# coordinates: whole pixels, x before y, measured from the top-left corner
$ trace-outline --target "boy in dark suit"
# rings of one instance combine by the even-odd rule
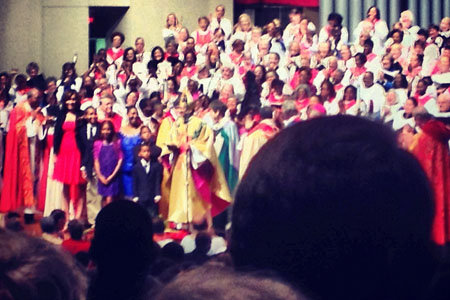
[[[157,204],[161,198],[161,194],[160,190],[162,175],[162,165],[158,162],[157,158],[160,152],[160,148],[156,146],[150,146],[150,144],[144,143],[139,146],[139,151],[138,153],[139,159],[133,168],[133,201],[138,202],[147,209],[152,217],[158,216],[158,206]]]
[[[85,111],[83,119],[84,122],[77,128],[77,142],[80,146],[81,152],[81,167],[82,175],[87,182],[86,193],[86,202],[87,216],[89,224],[94,224],[97,215],[101,208],[101,197],[98,193],[97,188],[97,179],[93,167],[94,162],[93,155],[93,146],[94,142],[100,133],[99,124],[97,120],[97,115],[96,110],[92,107],[88,107]]]

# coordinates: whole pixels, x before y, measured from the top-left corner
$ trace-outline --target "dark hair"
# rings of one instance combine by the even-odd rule
[[[363,53],[359,53],[355,54],[355,60],[358,57],[364,65],[367,61],[367,58],[365,54]]]
[[[161,253],[161,257],[170,259],[173,261],[178,262],[182,262],[184,259],[184,252],[183,247],[179,244],[175,242],[170,242],[165,245],[161,250],[160,255]]]
[[[416,98],[414,97],[410,97],[406,100],[408,100],[412,101],[415,107],[419,106],[418,105],[418,102]]]
[[[429,34],[428,30],[424,29],[425,28],[420,28],[417,33],[417,35],[421,35],[425,37],[426,38],[430,37],[429,36]]]
[[[24,234],[6,231],[0,228],[0,264],[2,272],[0,290],[1,299],[42,300],[75,300],[84,299],[87,286],[86,278],[73,259],[70,255],[58,249],[44,240],[31,237]]]
[[[184,64],[186,63],[186,59],[188,54],[194,55],[193,56],[194,60],[194,64],[196,63],[197,59],[197,55],[196,55],[194,50],[188,50],[184,55]]]
[[[392,38],[395,33],[396,33],[400,34],[401,38],[401,40],[403,40],[404,34],[405,33],[401,30],[397,29],[394,29],[390,31],[388,37],[391,38]]]
[[[61,222],[59,221],[65,218],[66,218],[66,214],[63,210],[59,209],[54,209],[50,214],[51,218],[52,216],[55,222],[56,223]]]
[[[269,107],[265,106],[267,107],[262,107],[260,110],[260,115],[262,120],[267,119],[271,119],[273,116],[273,111],[271,107]]]
[[[433,216],[432,194],[427,178],[419,164],[411,154],[399,148],[395,134],[389,128],[365,119],[347,116],[320,117],[286,128],[264,145],[252,160],[237,190],[232,217],[232,232],[230,248],[235,266],[239,268],[250,267],[276,270],[318,299],[421,299],[422,293],[430,278],[427,249],[430,244],[430,235]]]
[[[158,217],[154,217],[153,219],[152,217],[152,226],[155,234],[156,233],[160,234],[164,233],[165,228],[164,221],[162,218]]]
[[[207,26],[209,26],[210,22],[208,18],[206,16],[202,16],[198,18],[198,22],[199,24],[201,20],[205,20],[207,22]]]
[[[213,100],[209,105],[210,109],[214,112],[219,112],[220,116],[224,116],[227,109],[226,105],[221,101],[219,100]]]
[[[336,25],[342,25],[343,18],[340,14],[333,12],[329,14],[328,17],[327,21],[335,21],[336,23]]]
[[[373,8],[377,9],[376,10],[376,14],[375,17],[378,21],[379,20],[381,16],[380,14],[380,10],[377,8],[379,7],[377,7],[373,5],[374,6],[369,7],[366,14],[368,17],[369,11]]]
[[[367,38],[369,39],[365,40],[363,45],[365,46],[369,46],[372,50],[374,46],[374,45],[373,41],[371,40],[373,39]]]
[[[175,87],[175,91],[178,91],[179,87],[179,85],[175,77],[172,76],[167,78],[167,82],[170,81],[172,81]]]
[[[121,39],[121,46],[125,40],[125,37],[123,33],[119,32],[113,32],[111,35],[110,41],[112,42],[114,38],[114,37],[119,36]]]
[[[102,135],[101,133],[98,138],[98,139],[103,140],[101,139],[105,138],[108,143],[114,142],[116,134],[113,122],[111,120],[107,119],[102,122],[100,126],[100,133],[101,131],[105,125],[109,126],[109,127],[111,130],[108,136],[104,137]]]
[[[56,231],[55,220],[50,216],[46,217],[42,217],[40,220],[40,225],[42,232],[52,234],[50,233],[54,233]]]
[[[80,110],[80,98],[78,93],[74,90],[67,90],[63,95],[61,101],[61,106],[62,104],[61,110],[62,112],[67,114],[68,111],[67,110],[66,102],[71,99],[74,95],[75,97],[75,112],[79,112]]]
[[[143,289],[148,289],[145,285],[146,278],[149,268],[155,257],[154,254],[152,222],[149,214],[144,207],[131,201],[125,200],[118,200],[107,205],[97,215],[94,235],[89,252],[97,267],[97,276],[91,284],[88,292],[87,299],[135,299],[143,293]]]
[[[356,87],[352,85],[349,85],[345,87],[344,92],[343,98],[345,101],[345,96],[346,92],[348,89],[352,89],[356,97],[357,95],[357,89]],[[351,100],[353,100],[352,98]]]
[[[79,129],[79,125],[78,118],[82,116],[83,112],[80,109],[80,101],[79,96],[77,92],[73,90],[69,90],[64,93],[61,101],[62,103],[62,108],[59,112],[56,120],[54,138],[54,150],[55,154],[59,153],[61,143],[64,132],[62,128],[64,121],[65,123],[66,116],[68,112],[65,104],[67,100],[68,100],[73,96],[71,95],[76,95],[75,111],[74,112],[77,118],[76,123],[77,129]],[[80,141],[77,137],[77,148],[82,149]]]
[[[84,228],[82,223],[78,220],[71,220],[68,224],[68,229],[71,239],[76,240],[81,240],[83,235],[83,230]]]
[[[431,24],[430,26],[429,24],[428,30],[429,30],[433,29],[438,31],[439,32],[440,31],[440,27],[439,26],[435,24]]]
[[[133,47],[129,47],[125,49],[123,55],[123,61],[128,61],[132,63],[136,62],[136,52],[134,48]],[[134,55],[132,60],[130,61],[126,58],[129,51],[133,51],[133,53]]]
[[[408,86],[408,82],[406,76],[403,74],[400,73],[398,74],[394,77],[393,86],[395,88],[407,88]],[[401,79],[399,87],[396,83],[395,77],[398,77],[396,76],[400,76]]]
[[[336,93],[334,87],[334,85],[327,79],[323,81],[321,85],[321,89],[326,88],[329,92],[331,97],[335,97]],[[325,84],[325,88],[324,86]]]
[[[421,40],[416,40],[414,43],[414,47],[418,46],[422,48],[423,49],[425,49],[426,45],[426,42],[425,42]]]
[[[211,236],[206,232],[201,232],[197,234],[195,240],[196,249],[195,250],[200,252],[201,253],[206,255],[210,249],[211,247]]]
[[[162,47],[158,46],[156,46],[152,49],[151,54],[151,59],[155,61],[160,62],[164,60],[164,53],[165,53]],[[162,58],[160,60],[156,60],[154,56],[155,56],[155,52],[158,50],[160,50],[162,54]]]
[[[32,69],[36,69],[38,73],[39,71],[39,65],[35,62],[31,62],[27,65],[26,69],[26,73],[29,74],[30,74],[31,70]]]
[[[61,79],[65,79],[66,77],[65,72],[71,69],[73,70],[73,74],[71,76],[72,80],[73,79],[77,77],[78,77],[76,72],[75,65],[75,64],[71,62],[67,62],[63,64],[62,69]]]

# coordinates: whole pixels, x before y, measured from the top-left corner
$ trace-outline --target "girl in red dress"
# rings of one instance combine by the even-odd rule
[[[82,114],[80,107],[80,101],[78,93],[73,90],[69,90],[63,95],[62,102],[62,109],[57,119],[55,128],[54,141],[54,151],[56,155],[56,161],[54,169],[53,178],[64,184],[63,193],[64,200],[62,206],[68,216],[70,211],[70,205],[72,205],[75,219],[81,219],[84,206],[84,197],[83,193],[85,186],[85,181],[82,177],[80,169],[81,165],[81,156],[76,137],[77,122]]]

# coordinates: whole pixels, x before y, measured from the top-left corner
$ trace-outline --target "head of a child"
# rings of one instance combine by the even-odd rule
[[[83,224],[78,220],[73,220],[68,223],[68,229],[70,236],[72,240],[81,240],[83,235]]]
[[[101,139],[109,143],[113,141],[115,134],[114,126],[112,122],[110,120],[106,120],[102,123],[100,131],[101,135]]]
[[[209,21],[207,17],[203,16],[198,19],[198,23],[199,27],[203,30],[206,30],[207,29],[209,25]]]
[[[95,109],[91,106],[85,110],[85,118],[87,122],[91,124],[95,124],[97,121],[97,113]]]
[[[140,138],[145,142],[149,142],[152,134],[150,128],[148,126],[142,125],[140,131]]]
[[[50,215],[52,217],[54,221],[56,231],[58,231],[58,232],[63,230],[67,220],[66,214],[63,210],[59,209],[56,209],[52,211]]]
[[[146,160],[144,161],[148,161],[150,160],[151,152],[151,148],[149,144],[145,143],[140,145],[138,156],[142,159]]]

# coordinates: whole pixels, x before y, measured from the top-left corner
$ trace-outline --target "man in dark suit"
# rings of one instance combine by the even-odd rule
[[[139,146],[139,159],[133,168],[133,192],[134,196],[133,201],[137,202],[146,208],[152,217],[158,216],[158,206],[157,204],[161,198],[161,193],[160,189],[162,176],[162,165],[158,162],[157,158],[160,151],[159,147],[144,143]]]
[[[83,124],[78,128],[77,139],[81,149],[81,168],[83,177],[86,179],[87,183],[86,194],[87,212],[88,222],[94,225],[96,216],[101,208],[101,197],[98,193],[97,188],[97,179],[93,167],[94,162],[93,155],[93,145],[95,141],[100,133],[99,124],[97,120],[97,115],[96,110],[92,107],[88,107],[85,111]]]

